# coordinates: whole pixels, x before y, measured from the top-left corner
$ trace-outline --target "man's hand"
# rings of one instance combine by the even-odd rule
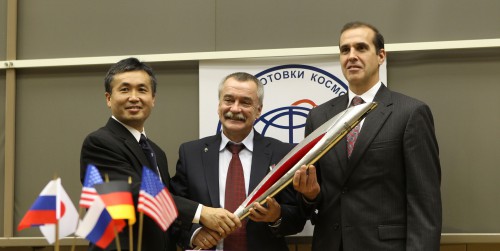
[[[293,185],[295,190],[303,195],[307,200],[314,201],[317,197],[320,192],[320,186],[317,180],[316,172],[316,168],[312,165],[307,166],[303,164],[300,169],[295,172],[293,179]]]
[[[279,204],[274,198],[268,197],[267,196],[265,203],[268,206],[264,206],[257,202],[254,203],[252,208],[249,209],[249,218],[254,221],[257,222],[266,222],[273,223],[277,221],[281,216],[281,208]]]
[[[223,236],[219,235],[219,233],[209,229],[203,226],[194,237],[192,243],[192,245],[202,249],[209,249],[217,245],[217,243],[226,236]]]
[[[217,232],[220,236],[226,236],[241,226],[241,222],[237,216],[225,209],[221,208],[215,208],[204,206],[203,207],[200,218],[200,222],[206,227]]]

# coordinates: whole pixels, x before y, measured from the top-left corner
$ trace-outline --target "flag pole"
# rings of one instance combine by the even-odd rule
[[[75,232],[73,239],[72,245],[71,247],[71,251],[75,251],[75,249],[77,237],[76,233]],[[79,207],[79,211],[78,213],[79,217],[78,218],[80,219],[82,214],[83,214],[83,208],[81,207]],[[77,226],[78,229],[78,225],[79,227],[80,221],[79,219]]]
[[[143,225],[143,221],[144,213],[142,212],[140,212],[139,217],[139,227],[137,249],[139,251],[141,251],[142,247],[142,241]]]
[[[115,236],[115,240],[116,246],[118,251],[121,251],[121,247],[118,233],[116,229],[116,225],[114,223],[113,225],[113,231]],[[109,177],[107,173],[105,173],[105,181],[106,183],[109,182]]]
[[[59,251],[59,220],[60,216],[56,211],[56,217],[55,234],[55,238],[54,249],[55,251]],[[59,203],[60,199],[59,188],[59,186],[55,186],[57,187],[56,194],[56,203]],[[54,179],[52,180],[57,180],[58,176],[57,173],[54,173]],[[56,207],[58,206],[60,205],[56,205]]]
[[[127,221],[129,224],[129,250],[132,251],[133,251],[133,228],[132,223],[131,225],[128,219]],[[132,182],[132,178],[130,175],[128,178],[128,184],[131,184]]]
[[[54,243],[55,247],[54,250],[57,251],[59,251],[59,219],[56,220],[55,233],[55,245]]]

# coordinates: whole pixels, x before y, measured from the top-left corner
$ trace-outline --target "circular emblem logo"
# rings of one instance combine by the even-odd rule
[[[280,140],[284,142],[295,143],[300,142],[303,138],[305,123],[307,117],[310,110],[320,104],[327,101],[332,98],[345,94],[348,89],[347,85],[341,80],[333,74],[315,66],[298,64],[286,64],[269,68],[254,75],[262,82],[265,87],[264,110],[259,119],[257,119],[254,125],[255,130],[263,135],[269,136]],[[219,122],[217,128],[218,133],[221,129],[221,123]]]

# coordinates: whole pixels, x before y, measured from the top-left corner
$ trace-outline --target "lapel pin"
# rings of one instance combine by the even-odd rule
[[[204,149],[204,152],[208,152],[208,148],[206,146]]]

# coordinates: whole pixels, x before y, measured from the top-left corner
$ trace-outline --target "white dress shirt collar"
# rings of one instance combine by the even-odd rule
[[[349,107],[353,98],[356,96],[358,96],[362,98],[365,103],[368,103],[373,102],[374,99],[376,94],[381,86],[381,81],[378,81],[375,85],[366,92],[360,95],[358,95],[353,92],[349,89],[348,91],[348,95],[349,99],[347,105],[347,107]]]
[[[142,134],[143,134],[147,137],[145,132],[144,129],[142,133],[137,130],[136,129],[125,124],[120,121],[114,116],[112,114],[112,118],[118,122],[126,128],[134,137],[137,141],[138,142],[139,142],[141,135]]]
[[[245,149],[250,150],[248,151],[253,152],[253,146],[254,130],[252,129],[251,131],[243,141],[239,142],[232,142],[238,144],[238,143],[242,143],[245,147]],[[230,142],[229,137],[228,139],[222,131],[221,134],[221,142],[220,146],[219,151],[222,151],[226,146],[228,142]]]

